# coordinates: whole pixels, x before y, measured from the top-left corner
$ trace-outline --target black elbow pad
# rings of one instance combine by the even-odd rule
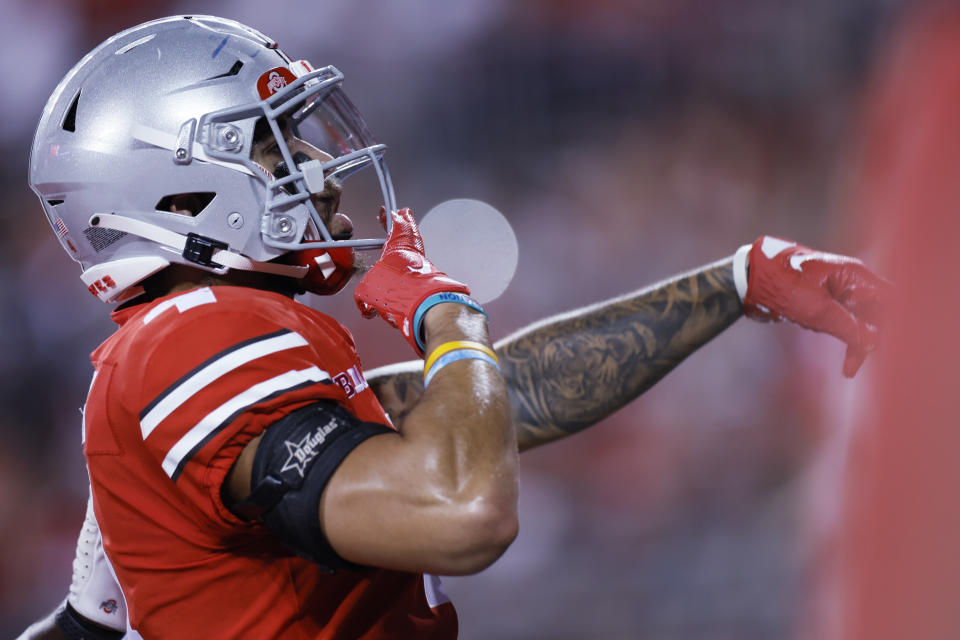
[[[243,517],[259,516],[270,531],[287,547],[299,555],[315,562],[332,572],[338,568],[358,569],[363,568],[341,558],[333,549],[322,532],[319,521],[319,504],[322,493],[332,474],[351,451],[370,436],[395,432],[384,425],[361,421],[335,402],[320,402],[297,410],[268,427],[254,457],[251,481],[252,492],[247,499],[233,507]]]

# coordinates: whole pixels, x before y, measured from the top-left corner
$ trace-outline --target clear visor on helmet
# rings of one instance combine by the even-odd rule
[[[378,144],[355,108],[341,89],[335,88],[323,94],[310,99],[290,116],[289,125],[292,135],[336,159],[345,159],[342,163],[332,163],[327,176],[341,180],[370,165],[373,160],[364,150],[374,148],[376,157],[381,157],[385,147]]]

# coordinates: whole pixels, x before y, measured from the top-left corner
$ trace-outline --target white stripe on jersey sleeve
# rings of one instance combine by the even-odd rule
[[[273,393],[294,387],[306,382],[318,382],[330,379],[329,373],[314,366],[303,370],[292,370],[252,386],[228,401],[207,415],[184,435],[168,452],[162,464],[164,471],[172,478],[181,462],[196,446],[234,414],[262,400]]]
[[[165,311],[175,306],[180,313],[200,305],[218,302],[212,291],[208,286],[203,288],[194,290],[167,300],[159,304],[148,312],[143,319],[143,325],[148,324]]]
[[[286,334],[265,339],[251,344],[231,352],[202,369],[186,380],[149,411],[140,421],[142,436],[145,440],[155,428],[174,411],[198,392],[222,376],[255,359],[284,350],[307,345],[307,341],[298,333],[292,332]]]

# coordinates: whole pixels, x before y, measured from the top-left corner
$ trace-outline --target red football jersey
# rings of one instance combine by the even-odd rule
[[[332,318],[281,295],[243,287],[208,287],[177,294],[113,313],[120,328],[91,355],[95,370],[84,413],[84,449],[89,469],[95,510],[106,550],[127,598],[131,626],[147,638],[282,638],[313,639],[456,638],[457,614],[432,576],[376,569],[330,573],[281,546],[263,525],[240,520],[224,506],[219,488],[241,449],[269,425],[298,408],[321,399],[333,399],[362,420],[389,424],[388,418],[364,379],[351,335]]]

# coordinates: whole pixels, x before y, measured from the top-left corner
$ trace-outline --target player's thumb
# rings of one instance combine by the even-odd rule
[[[822,320],[821,330],[834,336],[846,343],[847,349],[843,367],[843,375],[847,377],[853,377],[862,364],[868,354],[873,348],[876,335],[876,329],[867,323],[860,320],[849,310],[838,302],[832,300],[825,310]]]

